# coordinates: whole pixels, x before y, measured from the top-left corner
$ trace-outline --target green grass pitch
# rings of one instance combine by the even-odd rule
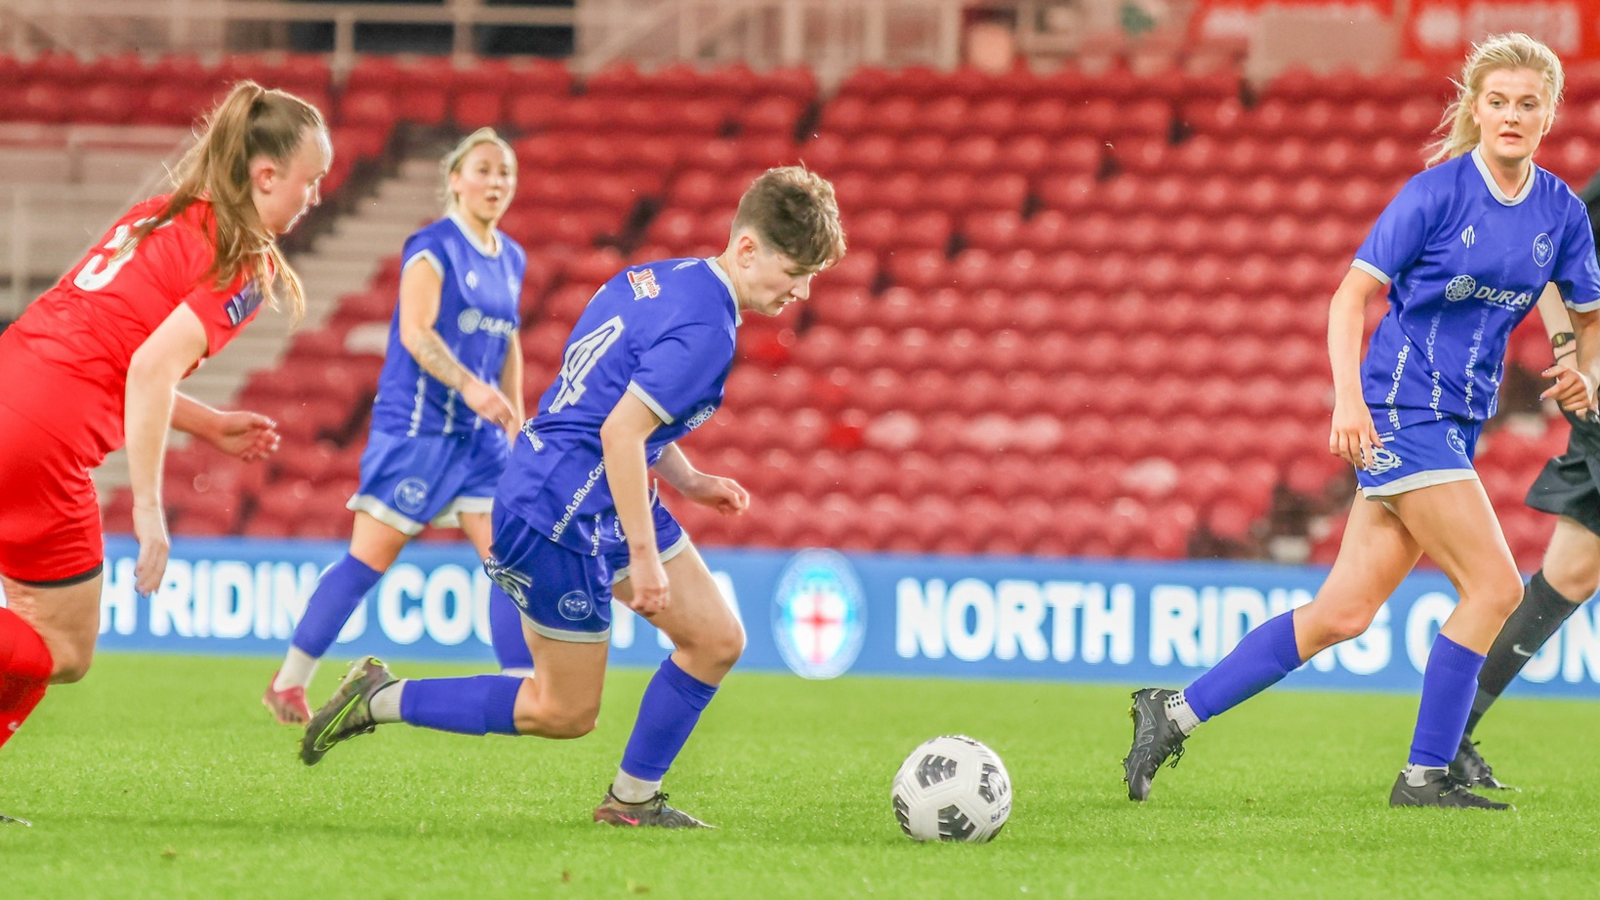
[[[825,683],[737,671],[709,711],[667,783],[675,803],[721,827],[710,833],[642,833],[594,825],[588,818],[615,767],[648,672],[613,672],[599,729],[578,742],[458,737],[393,726],[335,749],[313,770],[295,757],[297,731],[272,724],[257,698],[273,668],[272,660],[103,655],[85,684],[53,689],[41,709],[0,754],[0,810],[33,819],[36,827],[0,826],[0,895],[9,898],[406,898],[571,897],[730,898],[1261,897],[1576,897],[1600,894],[1600,789],[1587,772],[1600,731],[1600,707],[1583,703],[1508,699],[1480,731],[1486,754],[1506,779],[1524,787],[1514,812],[1389,810],[1386,796],[1409,741],[1416,700],[1405,696],[1272,692],[1197,732],[1180,767],[1162,771],[1149,804],[1126,801],[1119,765],[1130,736],[1126,687],[850,678]],[[1006,830],[991,845],[918,845],[899,835],[888,802],[889,781],[902,758],[923,739],[951,731],[971,734],[996,748],[1013,775],[1015,807]],[[401,675],[464,674],[464,666],[397,664]],[[324,699],[343,667],[329,663],[314,684],[313,700]]]

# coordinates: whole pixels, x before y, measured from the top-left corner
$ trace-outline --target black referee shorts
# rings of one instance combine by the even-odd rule
[[[1529,490],[1525,501],[1527,506],[1540,511],[1573,519],[1600,537],[1600,459],[1586,451],[1578,440],[1570,440],[1567,453],[1549,460]]]

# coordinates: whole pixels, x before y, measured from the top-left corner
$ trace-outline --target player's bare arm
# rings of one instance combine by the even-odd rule
[[[512,402],[497,387],[484,383],[467,371],[455,357],[435,328],[439,312],[442,281],[437,271],[427,264],[414,264],[407,268],[402,277],[400,289],[400,335],[402,344],[424,370],[460,395],[474,412],[503,429],[513,429],[521,422],[516,418]]]
[[[749,506],[750,496],[747,490],[734,479],[709,474],[697,470],[675,442],[667,446],[653,470],[688,499],[716,510],[726,515],[742,514]]]
[[[629,550],[632,591],[630,607],[641,615],[648,617],[666,609],[668,597],[668,581],[660,558],[650,506],[645,444],[648,437],[662,423],[656,414],[632,393],[624,393],[601,427],[600,434],[607,479]]]
[[[252,412],[218,410],[177,391],[171,423],[172,428],[192,435],[210,444],[223,452],[248,462],[264,459],[279,448],[280,436],[276,429],[276,422],[268,417]]]
[[[513,340],[509,343],[502,369],[500,380],[501,391],[510,404],[513,415],[512,425],[507,430],[508,438],[515,443],[522,422],[527,418],[523,386],[524,368],[520,340],[514,335]]]
[[[137,591],[152,593],[162,582],[170,545],[161,498],[161,472],[169,423],[173,417],[177,384],[209,349],[204,325],[188,306],[180,303],[160,326],[156,328],[132,356],[127,375],[125,401],[125,431],[131,489],[134,497],[134,529],[140,548],[135,569]]]
[[[1328,340],[1330,362],[1334,380],[1335,398],[1329,447],[1331,453],[1359,468],[1367,464],[1371,450],[1382,445],[1371,415],[1362,394],[1361,369],[1364,314],[1367,304],[1382,293],[1386,286],[1368,272],[1352,267],[1335,293],[1330,305]]]
[[[1542,372],[1541,376],[1553,379],[1555,383],[1540,395],[1541,399],[1553,399],[1566,411],[1585,416],[1593,412],[1595,407],[1597,343],[1600,339],[1600,312],[1580,312],[1562,307],[1562,311],[1571,324],[1571,331],[1575,337],[1576,351],[1558,355],[1556,362]],[[1543,294],[1540,301],[1540,312],[1549,327]],[[1547,286],[1545,294],[1551,293],[1554,286]]]

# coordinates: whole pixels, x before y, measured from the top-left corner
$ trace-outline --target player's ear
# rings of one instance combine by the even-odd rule
[[[279,173],[279,165],[267,156],[258,156],[249,162],[249,174],[251,185],[258,190],[265,192],[269,192],[273,181]]]
[[[754,235],[747,229],[741,229],[736,235],[734,241],[735,258],[741,266],[749,266],[754,263],[759,247]]]

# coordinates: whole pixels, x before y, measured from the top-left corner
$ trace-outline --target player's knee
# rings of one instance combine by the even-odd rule
[[[1499,573],[1487,582],[1481,593],[1486,609],[1502,619],[1509,617],[1520,603],[1524,592],[1524,586],[1519,574],[1513,569],[1508,568],[1505,572]]]
[[[1369,628],[1375,612],[1365,609],[1322,611],[1314,615],[1296,615],[1297,635],[1313,646],[1317,651],[1360,636]]]
[[[1593,596],[1600,588],[1600,567],[1587,565],[1581,566],[1552,566],[1547,559],[1543,572],[1546,582],[1558,593],[1570,602],[1579,603]]]
[[[50,680],[52,684],[69,684],[79,682],[88,674],[92,661],[92,653],[81,653],[69,650],[56,653],[54,661],[52,676]]]
[[[598,716],[598,709],[584,709],[580,710],[563,710],[547,718],[542,729],[544,736],[555,739],[567,740],[581,738],[594,730],[597,724]]]
[[[741,626],[736,622],[730,622],[729,626],[703,636],[703,640],[697,642],[695,653],[706,665],[725,671],[730,670],[741,657],[746,644],[745,634]]]

